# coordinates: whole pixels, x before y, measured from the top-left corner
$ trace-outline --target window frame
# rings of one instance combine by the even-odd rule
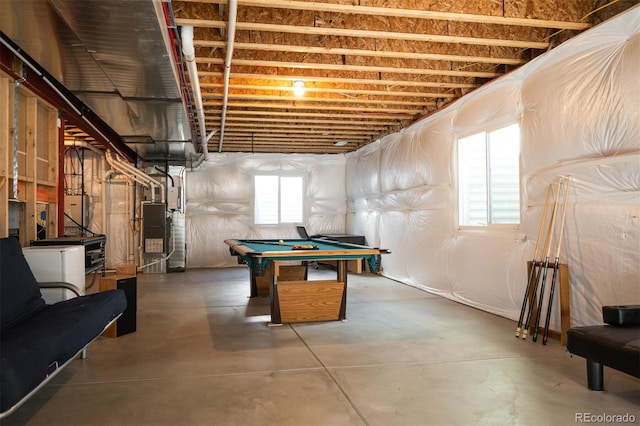
[[[475,128],[471,131],[458,134],[455,139],[454,144],[454,151],[456,174],[456,219],[458,230],[470,233],[483,233],[487,232],[502,233],[509,233],[519,230],[523,220],[522,197],[522,184],[522,129],[520,117],[492,122],[490,125],[480,126]],[[489,163],[488,161],[485,168],[486,185],[485,190],[487,194],[487,219],[488,223],[484,225],[470,225],[461,223],[461,205],[460,152],[459,140],[481,133],[485,133],[485,151],[488,160],[489,151],[488,135],[496,131],[512,126],[517,124],[520,134],[520,146],[518,158],[518,178],[519,206],[518,223],[490,223],[490,183],[491,181]]]
[[[286,225],[304,225],[307,214],[307,202],[306,197],[307,175],[304,173],[294,171],[288,172],[279,171],[275,172],[261,172],[252,174],[252,197],[251,201],[252,221],[253,226],[262,227],[278,227]],[[278,222],[269,224],[260,224],[256,223],[256,176],[272,176],[278,178]],[[281,220],[282,216],[281,187],[281,178],[287,178],[296,177],[302,180],[301,196],[302,200],[301,213],[302,217],[300,222],[284,222]]]

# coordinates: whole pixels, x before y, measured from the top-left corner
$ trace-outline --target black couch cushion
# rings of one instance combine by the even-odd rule
[[[1,238],[0,243],[0,332],[29,317],[43,307],[45,303],[35,278],[23,254],[22,249],[17,239],[13,238]]]
[[[578,327],[568,330],[567,338],[567,350],[571,353],[611,367],[640,378],[640,327],[636,326],[626,327],[618,327],[606,325]]]
[[[48,374],[67,361],[101,333],[107,323],[126,309],[126,298],[122,290],[112,290],[66,300],[52,305],[47,305],[28,320],[2,331],[0,337],[1,358],[0,369],[0,409],[3,413],[42,382]]]

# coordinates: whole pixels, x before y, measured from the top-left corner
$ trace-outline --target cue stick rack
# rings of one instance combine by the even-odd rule
[[[558,283],[559,281],[558,295],[560,310],[560,320],[561,327],[560,332],[549,329],[549,335],[560,340],[562,346],[566,346],[567,332],[571,325],[570,303],[569,269],[567,264],[558,263]],[[538,300],[536,295],[528,293],[528,303],[533,303],[532,319],[528,335],[532,335],[536,322]],[[529,277],[533,266],[533,261],[527,261],[527,273]],[[548,266],[550,270],[555,267],[555,263],[550,262]],[[543,324],[540,323],[539,332],[542,332]],[[539,268],[541,262],[536,262]]]

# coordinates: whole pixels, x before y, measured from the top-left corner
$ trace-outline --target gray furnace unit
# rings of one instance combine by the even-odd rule
[[[162,203],[142,203],[143,241],[143,249],[145,254],[164,254],[167,250],[168,233],[167,224],[167,215],[166,204]]]

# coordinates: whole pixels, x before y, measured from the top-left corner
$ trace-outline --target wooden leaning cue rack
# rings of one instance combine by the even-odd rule
[[[550,331],[549,329],[555,292],[559,286],[560,322],[561,322],[560,339],[562,345],[566,345],[566,333],[571,324],[570,313],[570,301],[569,272],[568,265],[560,263],[560,252],[565,223],[566,213],[569,191],[570,177],[559,177],[554,198],[553,194],[553,183],[548,188],[536,242],[533,259],[527,263],[528,281],[515,334],[517,338],[526,339],[531,332],[532,340],[536,343],[540,329],[542,313],[545,297],[545,290],[548,272],[551,267],[553,272],[547,300],[547,309],[543,332],[542,343],[546,345]],[[550,262],[556,222],[560,212],[561,215],[554,262]],[[549,216],[547,229],[543,238],[543,231],[547,222],[547,213],[553,198],[553,206]],[[563,191],[563,198],[561,210],[559,213],[561,193]]]

